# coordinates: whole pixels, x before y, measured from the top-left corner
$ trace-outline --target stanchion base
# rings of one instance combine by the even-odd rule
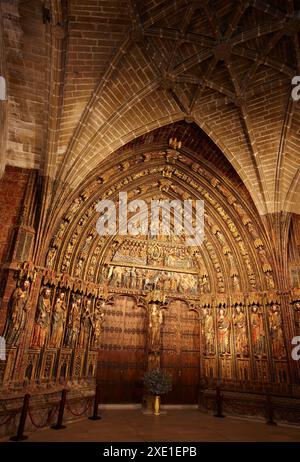
[[[224,418],[227,416],[223,415],[215,414],[214,417],[220,418]]]
[[[277,426],[277,423],[272,421],[269,421],[265,423],[268,425],[275,426]]]
[[[103,418],[99,416],[93,416],[91,417],[87,418],[90,420],[100,420]]]
[[[55,425],[50,427],[55,430],[65,429],[67,427],[64,425]]]
[[[10,437],[10,440],[13,441],[17,442],[19,441],[23,441],[28,439],[28,436],[24,435],[19,437],[17,436]]]

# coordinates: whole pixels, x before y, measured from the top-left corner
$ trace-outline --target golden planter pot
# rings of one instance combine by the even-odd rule
[[[160,395],[155,395],[154,398],[154,415],[160,415]]]

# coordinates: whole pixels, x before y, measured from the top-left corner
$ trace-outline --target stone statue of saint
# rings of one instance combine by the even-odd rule
[[[65,294],[63,291],[57,298],[53,309],[52,326],[50,342],[50,348],[60,348],[62,340],[64,331],[64,327],[66,319],[66,311]]]
[[[114,287],[121,287],[122,278],[123,268],[117,266],[112,269],[112,274],[110,280],[110,284]]]
[[[272,344],[272,349],[274,358],[280,359],[285,357],[285,349],[281,318],[279,305],[273,304],[270,309],[269,315],[270,333],[271,340]]]
[[[107,273],[107,281],[110,286],[111,283],[113,278],[114,268],[113,266],[109,266]]]
[[[78,337],[80,328],[81,308],[81,298],[82,297],[78,296],[73,298],[67,324],[66,336],[65,341],[65,347],[73,348],[77,346]]]
[[[65,216],[66,219],[70,222],[70,221],[73,217],[83,201],[82,197],[77,197],[73,202],[70,207],[66,215]]]
[[[46,341],[50,328],[51,301],[51,290],[48,286],[42,289],[38,302],[34,327],[31,343],[31,347],[36,347],[41,348],[45,345]]]
[[[236,305],[233,321],[235,336],[236,355],[240,357],[243,356],[248,356],[247,330],[246,317],[241,307]]]
[[[129,272],[130,276],[129,277],[129,282],[130,280],[129,286],[131,289],[135,289],[136,287],[136,271],[134,267],[132,268],[131,268]]]
[[[205,293],[205,294],[210,292],[210,286],[208,276],[205,274],[203,274],[200,279],[199,284],[199,289],[200,293]]]
[[[272,275],[270,271],[267,271],[265,274],[267,284],[267,288],[269,289],[273,289],[275,286],[274,280]]]
[[[84,310],[83,310],[80,321],[80,329],[78,346],[81,348],[87,348],[88,346],[92,324],[92,303],[90,299],[87,299],[85,302]]]
[[[21,333],[24,331],[27,319],[27,314],[29,310],[29,297],[30,281],[27,279],[25,279],[20,286],[15,289],[9,301],[8,308],[7,318],[3,334],[2,335],[6,341],[6,345],[13,347],[18,345],[20,338]]]
[[[205,355],[211,355],[215,353],[215,336],[214,325],[213,316],[210,308],[204,308],[203,311],[203,333],[205,341]]]
[[[137,269],[136,272],[136,287],[137,289],[141,289],[142,287],[142,274],[140,269]]]
[[[94,316],[93,327],[93,339],[92,343],[93,347],[99,347],[100,345],[100,341],[102,329],[102,326],[104,322],[104,314],[99,306],[97,306],[95,310]]]
[[[149,318],[149,342],[148,344],[149,352],[154,353],[158,353],[160,349],[161,331],[161,327],[163,320],[162,313],[160,309],[158,308],[156,304],[152,304],[150,313]]]
[[[251,319],[251,327],[252,339],[254,355],[259,358],[266,356],[266,344],[264,324],[263,320],[263,316],[256,304],[252,308],[250,317]]]
[[[145,270],[144,273],[144,278],[143,289],[148,290],[150,290],[152,288],[152,284],[151,282],[152,276],[150,271]]]
[[[240,285],[238,276],[235,274],[233,274],[232,277],[232,281],[233,291],[236,292],[240,291]]]
[[[189,274],[183,274],[182,277],[182,285],[185,295],[187,295],[193,293],[193,289],[195,288],[195,280],[193,275]]]
[[[48,251],[47,258],[47,265],[45,266],[49,267],[52,267],[56,254],[57,250],[55,247],[53,247]]]
[[[219,351],[220,355],[230,354],[230,320],[224,308],[220,308],[217,321],[217,325],[219,337]]]

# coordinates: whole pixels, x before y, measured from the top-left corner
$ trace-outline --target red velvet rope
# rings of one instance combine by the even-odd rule
[[[0,426],[3,426],[7,424],[16,414],[10,414],[12,415],[8,415],[6,419],[2,422],[0,422]]]
[[[67,408],[71,414],[77,417],[81,416],[87,412],[92,401],[90,398],[88,401],[85,409],[79,413],[76,412],[71,409],[69,404],[67,401],[66,406]]]
[[[47,426],[47,423],[48,425],[50,421],[53,416],[54,412],[57,410],[57,406],[54,406],[51,410],[49,414],[45,423],[43,424],[37,424],[34,419],[33,417],[30,409],[28,409],[28,413],[31,421],[34,427],[39,428],[37,429]]]
[[[35,427],[39,429],[45,427],[48,421],[48,417],[45,423],[43,424],[37,424],[34,420],[32,415],[30,409],[28,409],[28,414],[33,425]]]

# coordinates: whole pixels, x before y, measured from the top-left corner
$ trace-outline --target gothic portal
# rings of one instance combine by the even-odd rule
[[[0,262],[1,280],[0,332],[6,347],[4,358],[0,360],[0,385],[3,396],[21,399],[27,391],[36,399],[36,409],[47,409],[50,390],[56,398],[66,388],[70,401],[89,406],[97,384],[103,404],[145,404],[148,398],[142,381],[145,371],[164,368],[172,377],[173,390],[165,397],[165,403],[212,409],[212,395],[218,385],[229,393],[230,413],[257,415],[262,409],[260,396],[268,392],[286,401],[290,419],[300,395],[298,358],[291,354],[300,331],[299,106],[291,98],[291,80],[299,68],[299,16],[291,1],[279,8],[278,2],[222,2],[216,2],[217,19],[214,23],[211,2],[175,2],[143,1],[139,10],[134,2],[93,2],[44,2],[33,0],[31,10],[26,2],[0,2],[0,72],[6,76],[7,98],[1,101],[0,154],[1,177],[0,182]],[[186,236],[176,228],[175,219],[182,212],[181,205],[203,203],[203,234],[200,241],[189,246]],[[119,218],[126,194],[126,224],[136,217],[146,226],[131,234]],[[173,208],[169,232],[161,232],[167,204],[179,204],[179,209]],[[105,216],[108,223],[116,222],[113,232],[99,233]],[[153,232],[151,211],[153,206],[159,222],[159,232]],[[198,215],[192,209],[188,223],[194,230]],[[98,209],[105,200],[107,209]]]

